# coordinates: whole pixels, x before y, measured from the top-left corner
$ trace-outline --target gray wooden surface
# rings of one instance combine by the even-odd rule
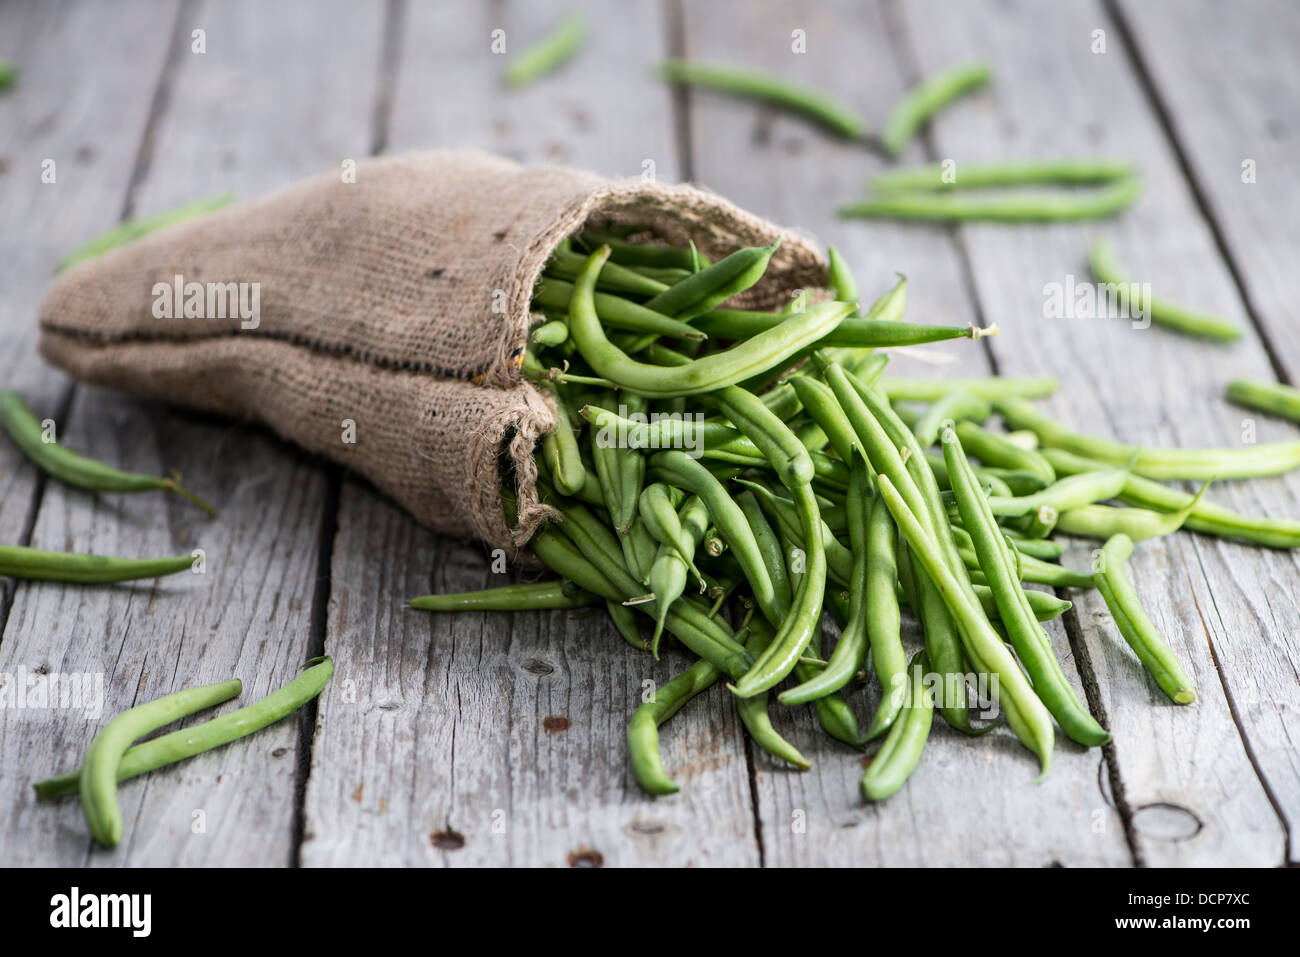
[[[95,497],[44,482],[7,442],[0,442],[0,542],[137,555],[204,549],[208,573],[103,589],[0,581],[0,682],[42,670],[103,675],[105,715],[195,682],[242,677],[247,701],[283,684],[305,657],[333,654],[338,674],[316,707],[253,738],[122,787],[126,840],[112,855],[92,848],[75,801],[35,805],[29,782],[72,763],[100,723],[71,708],[0,711],[0,864],[431,865],[1278,865],[1300,861],[1294,830],[1300,815],[1300,568],[1296,557],[1189,534],[1141,545],[1132,567],[1139,593],[1197,681],[1199,702],[1176,710],[1143,675],[1095,594],[1072,594],[1076,608],[1049,629],[1070,675],[1116,737],[1103,752],[1061,745],[1046,783],[1004,733],[966,740],[937,723],[923,763],[902,793],[879,807],[859,800],[860,756],[822,736],[805,710],[780,714],[779,726],[816,764],[805,775],[778,767],[748,746],[724,689],[701,696],[663,728],[662,753],[683,792],[653,801],[639,792],[625,762],[624,727],[646,681],[663,682],[685,663],[634,655],[599,618],[565,613],[434,617],[405,610],[410,595],[496,583],[483,548],[433,536],[368,486],[253,428],[75,386],[34,358],[36,304],[60,255],[118,220],[230,188],[249,198],[354,157],[424,147],[478,146],[526,161],[701,182],[754,211],[838,245],[871,295],[907,273],[911,319],[1000,324],[1000,339],[902,352],[893,363],[901,374],[1056,373],[1063,383],[1050,411],[1086,430],[1166,444],[1239,444],[1247,418],[1265,441],[1296,430],[1223,403],[1222,383],[1240,374],[1296,381],[1300,366],[1295,264],[1300,252],[1299,6],[1285,2],[977,2],[526,2],[27,2],[0,3],[0,54],[23,65],[21,85],[0,98],[0,382],[19,388],[70,444],[137,471],[180,469],[221,507],[216,523],[167,498]],[[1131,157],[1142,166],[1147,192],[1123,219],[1071,227],[946,227],[836,221],[832,210],[886,164],[871,150],[833,140],[801,120],[709,94],[671,92],[650,77],[652,63],[671,54],[747,63],[837,91],[878,125],[907,86],[952,62],[983,55],[997,66],[995,85],[944,113],[910,148],[903,161],[1087,154]],[[1043,318],[1043,283],[1086,278],[1087,243],[1106,235],[1135,271],[1249,328],[1244,342],[1225,348],[1116,323]],[[571,6],[588,10],[593,38],[577,60],[533,88],[507,93],[488,43],[499,28],[515,50]],[[1214,498],[1252,512],[1300,517],[1300,477],[1216,486]],[[192,30],[206,30],[207,53],[191,53]],[[790,52],[794,30],[807,35],[807,54]],[[864,713],[873,693],[860,688],[849,699]],[[41,183],[44,160],[56,161],[57,182]],[[1066,560],[1087,568],[1084,542]]]

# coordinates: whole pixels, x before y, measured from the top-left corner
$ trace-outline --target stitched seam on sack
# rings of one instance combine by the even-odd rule
[[[395,359],[366,350],[358,352],[350,345],[335,344],[299,333],[280,333],[262,330],[227,330],[203,336],[177,336],[140,330],[107,336],[97,330],[66,327],[49,321],[40,321],[40,327],[44,332],[95,344],[100,347],[156,342],[178,345],[200,345],[238,337],[276,341],[303,347],[313,354],[346,359],[384,369],[428,374],[441,381],[463,381],[480,384],[493,363],[489,362],[470,370],[447,368],[427,360]],[[510,357],[514,360],[523,353],[523,346],[516,346]]]

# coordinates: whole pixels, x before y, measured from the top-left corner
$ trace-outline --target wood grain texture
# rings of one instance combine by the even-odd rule
[[[964,226],[959,230],[973,266],[976,294],[1005,330],[992,348],[1002,373],[1057,373],[1063,388],[1047,407],[1083,431],[1163,445],[1238,444],[1240,416],[1218,398],[1222,380],[1267,370],[1265,355],[1254,336],[1232,348],[1185,339],[1155,327],[1135,330],[1125,319],[1046,318],[1045,283],[1086,280],[1087,242],[1098,236],[1110,237],[1140,276],[1180,291],[1179,298],[1244,322],[1241,304],[1126,55],[1103,9],[1089,4],[1060,4],[1052,21],[1027,20],[1018,4],[973,8],[921,3],[903,5],[906,27],[923,73],[979,52],[998,64],[993,111],[952,110],[933,124],[938,155],[968,162],[1011,156],[1114,155],[1139,161],[1147,190],[1135,209],[1115,222],[1045,227]],[[1104,612],[1100,599],[1090,592],[1077,603],[1092,668],[1115,741],[1113,750],[1141,861],[1151,864],[1278,864],[1285,858],[1284,829],[1251,760],[1252,739],[1269,731],[1237,724],[1217,661],[1236,653],[1256,661],[1259,648],[1287,648],[1288,634],[1259,633],[1244,624],[1278,615],[1259,603],[1259,591],[1239,587],[1242,576],[1268,582],[1296,559],[1185,535],[1140,545],[1134,563],[1141,596],[1194,677],[1201,697],[1192,709],[1158,706],[1114,631],[1092,617]],[[1267,514],[1296,514],[1293,478],[1265,482],[1229,483],[1211,493],[1232,506]],[[1294,668],[1252,667],[1250,699],[1295,701]],[[1095,29],[1111,30],[1106,53],[1090,52]],[[1268,604],[1295,607],[1294,589],[1270,596]],[[1233,625],[1225,627],[1212,610],[1217,602]]]
[[[1067,742],[1058,746],[1052,776],[1036,785],[1033,759],[1003,730],[972,741],[937,721],[922,762],[904,790],[880,806],[866,806],[859,793],[862,758],[822,733],[807,708],[800,708],[781,725],[815,765],[806,775],[778,769],[760,755],[756,764],[766,861],[787,865],[975,865],[1126,864],[1131,861],[1118,815],[1099,786],[1100,750],[1088,752]],[[841,249],[856,269],[862,293],[868,301],[892,285],[895,270],[909,276],[909,320],[960,324],[980,321],[979,304],[970,300],[961,250],[945,228],[838,222],[833,208],[861,193],[867,177],[884,165],[861,145],[834,140],[804,120],[748,103],[701,92],[692,94],[691,138],[696,175],[721,193],[774,220],[804,228]],[[687,5],[687,49],[695,58],[754,66],[847,97],[878,127],[910,81],[891,22],[878,7],[844,2],[795,9],[777,2],[734,4],[702,2]],[[986,352],[964,339],[953,345],[895,350],[890,372],[911,375],[982,375],[988,371]],[[875,688],[859,688],[849,698],[864,727],[879,697]],[[870,83],[849,82],[841,65],[849,61],[870,64]],[[1050,630],[1069,671],[1074,667],[1063,630],[1057,622]],[[807,54],[791,53],[793,30],[806,32]],[[909,160],[921,161],[924,144],[914,144]],[[979,97],[960,108],[988,110]]]
[[[370,489],[348,480],[341,495],[326,648],[357,683],[355,702],[326,698],[307,797],[303,863],[308,866],[368,862],[376,864],[581,866],[587,864],[748,865],[758,863],[743,741],[733,706],[720,686],[697,698],[662,729],[663,764],[684,786],[680,795],[652,800],[641,792],[630,774],[625,745],[626,721],[640,701],[645,681],[661,684],[690,663],[681,653],[656,663],[623,644],[603,614],[433,615],[407,610],[406,599],[430,591],[456,591],[504,583],[482,552],[418,530]],[[500,79],[509,55],[549,28],[572,4],[412,4],[402,27],[388,148],[481,147],[531,163],[574,164],[615,176],[641,175],[649,159],[657,176],[673,179],[677,171],[668,93],[646,79],[666,37],[658,3],[621,4],[617,18],[603,4],[583,3],[593,34],[579,57],[530,89],[506,91]],[[505,30],[507,56],[490,52],[492,30]]]
[[[1292,4],[1256,0],[1227,9],[1210,3],[1124,3],[1118,8],[1181,154],[1191,172],[1208,217],[1222,239],[1245,301],[1267,340],[1278,373],[1291,383],[1300,382],[1300,320],[1297,313],[1298,286],[1294,264],[1300,238],[1296,183],[1300,183],[1300,126],[1296,122],[1295,105],[1300,96],[1300,65],[1293,54],[1300,42],[1300,11]],[[1216,591],[1211,618],[1221,674],[1249,736],[1253,759],[1287,825],[1290,862],[1300,861],[1300,710],[1295,692],[1296,643],[1295,564],[1284,556],[1273,556],[1240,568],[1234,548],[1214,564],[1231,572],[1234,585],[1250,596],[1247,602],[1226,602]],[[1291,516],[1300,514],[1295,483],[1268,483],[1255,506]],[[1223,413],[1227,428],[1254,422],[1262,426],[1267,417],[1241,410]],[[1269,423],[1270,434],[1295,436],[1295,431]],[[1255,182],[1244,182],[1243,163],[1253,163]],[[1274,675],[1287,676],[1276,685],[1260,680]],[[1228,379],[1206,383],[1212,390]],[[1252,373],[1269,380],[1266,369]],[[1259,642],[1261,633],[1276,640]]]
[[[128,834],[115,854],[90,852],[77,802],[34,807],[25,789],[56,754],[73,763],[102,721],[127,707],[191,685],[238,676],[246,683],[239,704],[249,704],[287,682],[310,653],[313,603],[327,484],[319,465],[258,430],[150,406],[104,392],[78,389],[64,439],[94,457],[155,474],[176,466],[219,507],[220,518],[210,522],[189,504],[155,495],[104,500],[49,485],[37,518],[32,544],[42,547],[140,556],[204,549],[208,572],[129,587],[90,589],[42,585],[20,588],[3,645],[4,658],[27,666],[103,674],[105,715],[96,723],[65,713],[6,738],[5,747],[41,756],[40,766],[5,780],[4,788],[24,789],[9,846],[32,862],[152,865],[288,865],[295,854],[300,731],[296,721],[285,721],[255,737],[122,788],[121,796]],[[309,175],[368,142],[373,90],[327,68],[343,56],[365,69],[353,46],[369,36],[370,76],[376,78],[382,10],[340,3],[313,11],[319,19],[311,42],[292,40],[305,21],[302,9],[250,2],[187,7],[194,28],[207,31],[207,53],[190,52],[188,23],[182,49],[165,78],[165,107],[141,153],[141,178],[131,201],[136,213],[146,214],[229,188],[250,196]]]

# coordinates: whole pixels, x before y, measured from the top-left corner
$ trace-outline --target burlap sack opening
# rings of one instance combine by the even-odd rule
[[[257,422],[364,475],[427,526],[516,551],[550,512],[536,500],[533,448],[555,426],[552,404],[517,370],[530,323],[529,300],[547,259],[561,239],[588,224],[632,223],[676,246],[690,241],[715,260],[738,247],[784,239],[763,281],[735,302],[757,308],[777,307],[797,289],[825,286],[826,264],[810,243],[698,187],[605,179],[581,170],[531,167],[475,151],[434,151],[358,163],[354,182],[336,171],[189,223],[182,223],[73,268],[54,282],[41,306],[41,354],[80,381]],[[520,522],[508,529],[500,502],[498,464],[503,445],[517,477]],[[205,315],[159,317],[191,300],[197,288]],[[232,300],[252,306],[256,286],[257,318],[229,307]]]

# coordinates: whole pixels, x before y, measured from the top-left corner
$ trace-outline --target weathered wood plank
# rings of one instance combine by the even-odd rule
[[[433,616],[406,610],[405,600],[423,592],[465,590],[511,580],[492,573],[480,546],[461,546],[423,531],[366,487],[348,479],[341,497],[326,648],[356,684],[356,700],[325,699],[307,799],[303,864],[581,865],[599,858],[606,864],[752,864],[758,862],[742,737],[728,695],[715,687],[666,724],[661,745],[665,767],[684,784],[681,795],[652,801],[639,790],[626,763],[625,726],[648,680],[661,684],[688,663],[680,653],[657,664],[627,647],[603,618],[560,613]],[[565,163],[619,176],[640,175],[648,158],[661,178],[677,175],[669,97],[645,78],[666,37],[659,4],[638,1],[610,15],[607,4],[583,3],[593,34],[580,56],[556,74],[523,91],[507,91],[500,80],[507,58],[490,53],[491,31],[503,29],[511,53],[538,37],[574,4],[545,3],[410,5],[404,26],[388,148],[480,147],[533,163]]]
[[[35,526],[34,545],[127,554],[206,551],[207,573],[128,588],[82,589],[41,586],[20,589],[3,649],[15,662],[103,674],[105,716],[185,686],[237,676],[246,682],[240,703],[250,703],[285,683],[311,651],[313,599],[328,485],[319,465],[258,430],[159,409],[93,390],[78,390],[65,435],[71,446],[148,473],[179,465],[198,490],[211,496],[222,514],[212,523],[187,504],[153,496],[103,502],[51,485]],[[301,39],[302,9],[245,2],[194,9],[194,25],[207,31],[207,53],[184,50],[178,53],[134,205],[143,214],[231,187],[248,197],[317,171],[368,144],[373,91],[357,76],[377,77],[382,9],[342,3],[312,8],[313,38]],[[64,863],[176,865],[287,865],[295,852],[296,795],[301,730],[292,720],[241,743],[121,789],[128,834],[115,855],[91,853],[75,800],[56,808],[34,807],[24,793],[21,811],[7,824],[20,836],[15,846],[30,859]],[[29,777],[74,760],[99,725],[72,714],[60,714],[12,740],[27,771],[3,786],[26,789]],[[122,46],[105,52],[122,59]]]
[[[922,763],[904,790],[880,806],[864,806],[857,787],[863,766],[855,753],[824,736],[806,708],[782,710],[783,727],[815,765],[807,775],[777,769],[761,754],[755,761],[766,861],[776,864],[827,865],[968,865],[1129,864],[1120,819],[1098,785],[1100,756],[1067,743],[1058,747],[1051,778],[1036,786],[1033,761],[1004,730],[972,741],[937,722]],[[833,207],[859,195],[867,176],[883,164],[860,145],[835,141],[803,120],[708,93],[692,93],[691,137],[697,178],[750,209],[835,242],[856,269],[864,298],[870,299],[892,285],[895,269],[908,275],[909,318],[957,325],[981,320],[969,293],[961,253],[946,229],[837,222]],[[687,49],[693,57],[755,66],[838,94],[864,112],[876,130],[907,84],[899,59],[904,39],[890,35],[890,24],[876,5],[836,3],[795,10],[777,2],[733,4],[699,2],[687,5]],[[988,371],[986,353],[964,341],[956,346],[898,350],[890,363],[895,374],[978,375]],[[875,690],[858,689],[850,699],[865,725],[877,698]],[[1057,622],[1052,636],[1073,675],[1068,643]],[[807,54],[792,54],[792,30],[806,31]],[[870,82],[842,67],[847,63],[867,63]],[[959,107],[964,110],[988,110],[981,96]],[[914,144],[908,159],[922,160],[923,144]]]
[[[1063,389],[1047,406],[1081,429],[1134,441],[1187,446],[1240,442],[1239,417],[1218,398],[1223,379],[1267,371],[1265,355],[1253,335],[1233,349],[1192,341],[1154,327],[1139,331],[1122,319],[1046,319],[1044,283],[1086,280],[1086,246],[1092,237],[1109,236],[1134,270],[1206,309],[1244,320],[1240,303],[1111,22],[1095,4],[1057,4],[1050,19],[996,4],[955,6],[921,2],[902,7],[908,35],[924,73],[979,51],[997,63],[998,76],[989,110],[951,110],[934,125],[939,155],[963,161],[1070,154],[1116,155],[1140,162],[1147,192],[1135,210],[1115,222],[1085,226],[1026,227],[968,226],[960,229],[983,310],[1001,323],[1005,334],[992,345],[1001,372],[1059,374]],[[1295,702],[1294,666],[1264,668],[1253,648],[1294,659],[1294,635],[1274,623],[1296,619],[1294,588],[1264,596],[1262,583],[1294,576],[1294,558],[1181,535],[1139,546],[1134,573],[1145,602],[1195,679],[1201,699],[1192,708],[1176,710],[1159,702],[1110,625],[1095,593],[1081,595],[1078,605],[1091,665],[1111,728],[1125,806],[1132,815],[1140,859],[1150,864],[1278,864],[1285,853],[1282,828],[1246,747],[1267,730],[1235,724],[1217,661],[1237,652],[1249,656],[1251,680],[1232,697]],[[1294,479],[1227,485],[1211,494],[1246,510],[1294,514]],[[1107,53],[1090,52],[1095,29],[1108,30]],[[1223,640],[1248,622],[1249,637]],[[1242,588],[1241,579],[1255,579],[1262,586]]]
[[[1297,286],[1294,265],[1300,242],[1296,204],[1300,167],[1295,105],[1300,98],[1300,67],[1293,53],[1300,45],[1300,12],[1294,4],[1256,1],[1229,9],[1212,3],[1124,3],[1119,10],[1175,138],[1192,172],[1213,223],[1225,241],[1234,273],[1282,371],[1292,383],[1300,380],[1300,323],[1296,318]],[[1277,604],[1277,596],[1294,592],[1295,564],[1282,555],[1264,561],[1260,574],[1239,572],[1234,551],[1223,556],[1236,586],[1251,593],[1250,608],[1215,606],[1213,642],[1221,651],[1218,663],[1242,723],[1248,728],[1252,757],[1288,825],[1290,862],[1300,861],[1300,752],[1294,676],[1296,618],[1294,605]],[[1258,506],[1286,516],[1300,514],[1294,485],[1268,485]],[[1269,615],[1263,632],[1284,642],[1285,653],[1259,644],[1259,626],[1239,627],[1239,621],[1252,622],[1258,609]],[[1248,412],[1222,413],[1226,428],[1265,418]],[[1243,163],[1254,163],[1255,182],[1244,182]],[[1211,391],[1222,384],[1214,379],[1206,385]]]

